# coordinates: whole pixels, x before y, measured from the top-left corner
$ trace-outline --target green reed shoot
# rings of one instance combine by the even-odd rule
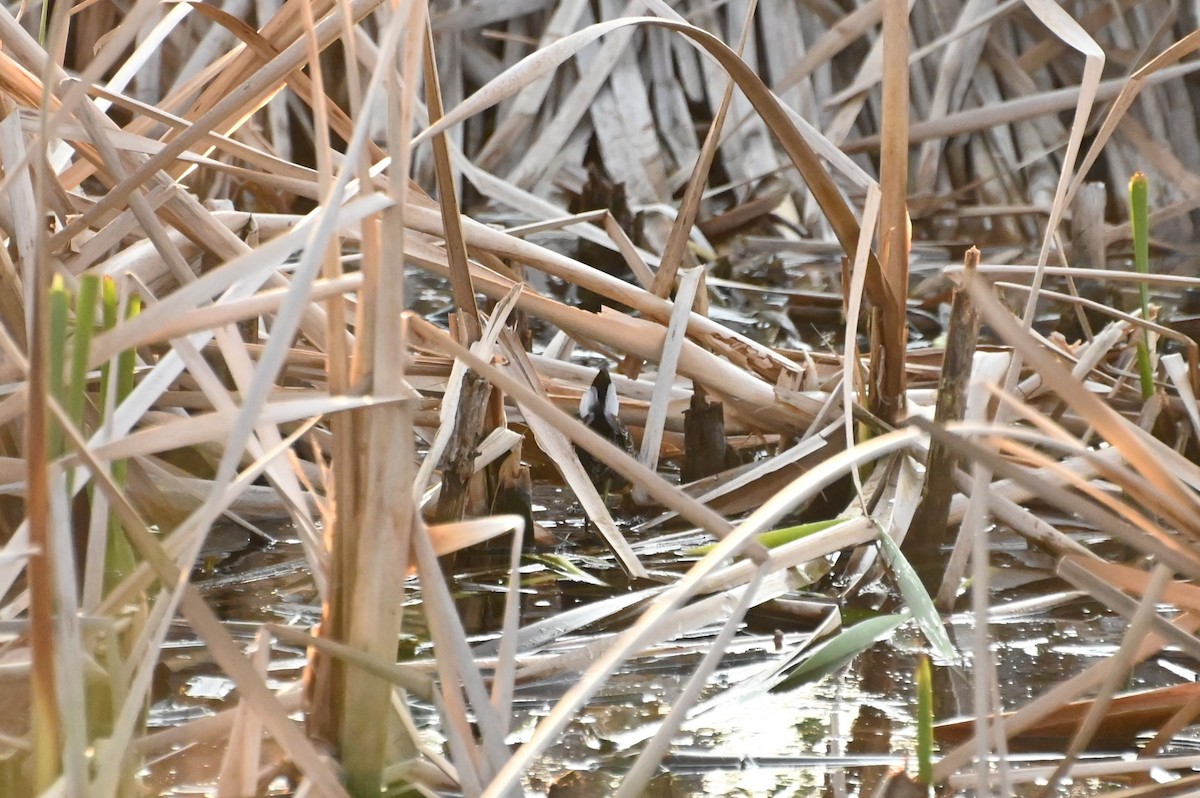
[[[109,522],[108,543],[106,554],[105,581],[106,588],[116,584],[134,569],[136,560],[133,549],[116,518],[112,517]],[[133,391],[136,360],[136,351],[132,349],[120,352],[117,358],[115,376],[110,362],[101,366],[100,406],[102,414],[108,400],[110,380],[116,379],[114,407],[118,405]],[[120,298],[116,283],[111,277],[104,277],[102,288],[103,328],[106,332],[116,326],[120,315]],[[112,479],[117,486],[122,487],[127,483],[128,465],[126,459],[112,462]],[[136,295],[130,295],[125,311],[125,318],[134,318],[140,311],[140,298]]]
[[[1138,273],[1144,275],[1149,274],[1148,180],[1142,172],[1136,172],[1130,180],[1129,189],[1135,268]],[[1148,399],[1154,394],[1153,371],[1150,355],[1148,330],[1144,330],[1137,344],[1137,357],[1143,398]],[[1149,287],[1143,280],[1139,286],[1142,319],[1149,320]]]
[[[96,320],[99,289],[99,279],[94,276],[86,275],[79,280],[79,292],[75,302],[75,318],[69,376],[65,401],[65,408],[68,417],[78,430],[84,430],[88,381],[87,364]]]
[[[931,786],[933,777],[933,759],[934,743],[933,720],[934,715],[933,700],[932,668],[929,656],[922,654],[918,660],[916,672],[917,696],[917,737],[918,781],[927,787]]]
[[[79,279],[77,296],[73,296],[60,275],[53,279],[50,295],[50,363],[49,386],[51,396],[63,407],[71,423],[84,437],[89,433],[87,416],[89,389],[88,363],[98,315],[104,331],[115,328],[120,312],[120,302],[116,284],[111,278],[85,274]],[[111,586],[131,572],[135,564],[133,549],[113,517],[109,522],[109,539],[106,556],[105,583]],[[134,349],[121,352],[116,361],[115,403],[120,403],[133,390],[136,355]],[[48,430],[51,457],[61,457],[65,452],[63,431],[58,421],[52,419]],[[109,391],[109,382],[113,377],[111,364],[101,367],[101,382],[96,406],[102,418]],[[124,486],[127,480],[128,462],[121,460],[112,463],[112,476],[117,485]],[[127,319],[141,311],[139,298],[131,295],[125,314]]]
[[[53,279],[50,292],[49,309],[49,352],[50,366],[48,380],[49,395],[56,401],[63,402],[66,393],[65,374],[66,349],[68,337],[70,294],[61,277],[57,275]],[[58,421],[51,416],[48,426],[48,453],[51,458],[58,458],[63,452],[63,433]]]

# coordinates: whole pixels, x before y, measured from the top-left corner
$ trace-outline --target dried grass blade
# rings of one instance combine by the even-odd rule
[[[1077,174],[1067,198],[1068,203],[1086,179],[1089,171],[1102,152],[1118,125],[1142,90],[1148,83],[1150,77],[1173,65],[1200,47],[1200,30],[1195,30],[1175,43],[1136,71],[1121,88],[1104,119],[1079,167]]]
[[[1038,258],[1037,269],[1032,280],[1032,288],[1023,316],[1023,329],[1029,330],[1032,324],[1036,303],[1051,245],[1067,207],[1068,198],[1067,193],[1075,167],[1080,144],[1087,129],[1090,110],[1095,100],[1105,61],[1104,52],[1093,38],[1059,5],[1049,0],[1025,0],[1027,6],[1053,33],[1085,57],[1085,65],[1080,81],[1078,98],[1060,174],[1045,234]],[[1020,364],[1015,358],[1005,387],[1010,387],[1015,383]]]
[[[917,143],[936,138],[944,138],[972,133],[1067,110],[1077,105],[1083,91],[1080,87],[1067,87],[1030,96],[997,102],[983,108],[951,113],[942,118],[922,121],[913,124],[910,129],[910,141]],[[1200,62],[1188,62],[1172,67],[1167,67],[1147,78],[1146,85],[1156,85],[1166,81],[1185,77],[1200,69]],[[844,149],[847,154],[852,155],[878,149],[882,140],[881,135],[873,134],[845,142]],[[1127,81],[1122,78],[1102,81],[1095,90],[1093,101],[1104,101],[1117,97]]]
[[[1200,536],[1196,513],[1199,508],[1195,495],[1182,488],[1176,475],[1169,472],[1116,412],[1080,386],[1040,345],[1025,332],[999,304],[980,277],[965,283],[986,322],[1031,365],[1054,391],[1093,426],[1107,440],[1120,451],[1127,461],[1163,493],[1169,503],[1178,506],[1182,517],[1176,520],[1194,536]],[[1185,508],[1191,508],[1190,515]]]
[[[416,137],[416,142],[447,129],[511,96],[525,86],[549,73],[592,41],[614,31],[631,26],[655,26],[679,32],[716,59],[734,80],[782,146],[806,183],[848,255],[853,258],[858,237],[858,222],[827,171],[777,99],[748,65],[715,36],[694,26],[663,19],[632,17],[598,23],[575,33],[533,53],[486,85]],[[876,258],[871,253],[869,283],[872,294],[882,294],[882,280]]]
[[[452,294],[466,333],[466,342],[471,345],[481,336],[481,326],[469,269],[461,225],[456,187],[446,135],[443,133],[432,137],[438,196],[445,231]],[[427,16],[424,54],[425,94],[429,120],[434,123],[443,116],[442,100],[435,56],[433,35],[430,21]]]
[[[636,604],[649,600],[663,591],[666,586],[657,586],[646,589],[622,593],[569,609],[549,618],[533,623],[518,630],[514,636],[516,653],[523,655],[538,651],[546,645],[564,636],[613,616]],[[492,639],[478,643],[471,651],[477,660],[498,656],[503,640]]]
[[[604,229],[624,259],[640,285],[647,290],[651,290],[655,276],[649,269],[638,250],[610,212],[606,211],[603,214],[603,223]]]
[[[235,719],[228,737],[229,743],[223,756],[217,778],[217,797],[222,798],[253,794],[257,788],[258,778],[258,766],[262,751],[262,723],[245,702],[239,701],[235,709]],[[265,628],[259,628],[249,658],[260,679],[267,680],[271,648],[270,634]]]
[[[858,326],[861,318],[868,267],[866,255],[870,250],[870,242],[881,207],[881,190],[875,186],[869,186],[863,208],[863,223],[860,228],[860,242],[851,265],[850,282],[845,295],[845,307],[844,348],[842,360],[842,393],[843,421],[846,439],[846,448],[851,449],[855,445],[856,432],[852,409],[856,406],[855,388],[860,385],[860,358],[858,350]],[[852,474],[857,494],[861,501],[863,496],[861,477],[856,470]]]
[[[64,724],[61,733],[62,782],[68,795],[85,793],[88,773],[88,694],[85,678],[90,664],[79,613],[79,598],[76,585],[77,573],[72,536],[68,481],[61,467],[54,465],[49,476],[51,487],[51,531],[55,555],[50,559],[54,570],[54,588],[58,611],[54,627],[54,653],[60,660],[56,675],[56,697],[59,717]]]
[[[774,88],[776,92],[781,93],[805,80],[817,69],[832,61],[835,56],[881,22],[883,15],[884,0],[869,0],[843,16],[816,40]]]
[[[675,301],[675,308],[667,329],[654,390],[644,430],[639,460],[651,471],[657,470],[661,442],[666,420],[671,390],[675,380],[680,351],[686,332],[688,319],[703,272],[701,266],[685,271],[681,278]],[[644,504],[647,498],[639,486],[634,488],[634,500]]]
[[[1172,353],[1162,357],[1160,362],[1177,391],[1192,428],[1192,434],[1200,440],[1200,411],[1197,406],[1197,400],[1193,390],[1192,376],[1179,353]]]
[[[727,78],[720,102],[710,124],[664,247],[659,270],[650,291],[661,297],[666,297],[675,283],[676,275],[683,261],[692,228],[698,215],[704,190],[720,140],[721,134],[732,99],[735,82]],[[752,22],[757,0],[751,0],[748,5],[737,49],[738,57],[743,53],[752,27]]]
[[[148,455],[176,449],[182,449],[204,443],[226,441],[236,422],[238,414],[237,408],[229,407],[216,412],[182,417],[178,420],[134,432],[111,442],[93,445],[93,455],[104,460],[114,460]],[[285,424],[327,414],[388,404],[408,398],[371,396],[346,398],[324,397],[282,402],[270,402],[262,406],[258,420],[263,424]]]
[[[507,735],[511,729],[512,701],[515,688],[515,679],[521,600],[521,580],[520,565],[525,535],[532,535],[532,530],[525,530],[522,518],[514,531],[510,551],[508,590],[505,600],[497,662],[493,677],[491,700],[503,734]]]
[[[883,90],[881,127],[884,137],[880,155],[880,177],[879,242],[886,242],[886,262],[882,262],[882,282],[868,295],[880,310],[880,328],[878,332],[882,361],[874,364],[876,371],[872,376],[873,389],[870,406],[873,412],[888,423],[894,423],[903,412],[907,331],[908,261],[912,227],[907,212],[908,178],[909,77],[908,68],[909,38],[909,4],[907,0],[883,0]]]
[[[485,781],[504,764],[509,754],[503,740],[503,727],[490,701],[480,671],[475,667],[462,624],[429,538],[418,518],[412,541],[422,587],[424,612],[438,655],[439,672],[443,698],[456,715],[464,720],[473,713],[480,732],[480,745],[485,761],[478,762],[480,779]],[[455,757],[455,765],[461,776],[467,763]],[[473,744],[463,739],[462,744],[474,748]],[[464,694],[469,705],[462,703]]]
[[[435,686],[433,679],[409,665],[396,663],[391,658],[381,659],[324,637],[318,637],[293,627],[266,623],[263,628],[280,640],[297,645],[316,648],[341,658],[359,668],[383,679],[427,702],[434,701]]]
[[[505,533],[514,532],[519,540],[525,532],[524,521],[519,515],[502,514],[458,522],[428,526],[428,532],[436,556],[442,556],[491,539]]]

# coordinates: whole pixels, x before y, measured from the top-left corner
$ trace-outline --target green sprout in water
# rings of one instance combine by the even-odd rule
[[[916,672],[917,696],[917,740],[918,782],[927,787],[931,787],[933,778],[933,752],[934,748],[932,667],[929,656],[922,654],[919,659]]]
[[[1148,274],[1149,246],[1148,202],[1148,180],[1142,172],[1136,172],[1130,180],[1129,189],[1135,270],[1142,275]],[[1153,371],[1150,355],[1148,330],[1143,330],[1143,334],[1137,343],[1137,355],[1142,393],[1144,399],[1148,399],[1154,394]],[[1149,320],[1149,293],[1148,284],[1144,281],[1139,281],[1141,313],[1143,320]]]

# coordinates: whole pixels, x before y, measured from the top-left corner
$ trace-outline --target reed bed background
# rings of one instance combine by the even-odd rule
[[[798,566],[856,552],[841,598],[887,575],[911,614],[944,667],[965,664],[976,687],[973,734],[943,753],[925,780],[978,794],[1010,794],[1018,781],[1067,778],[1130,669],[1168,644],[1197,657],[1199,546],[1195,343],[1160,311],[1161,297],[1194,290],[1200,175],[1195,5],[1164,1],[1078,2],[629,2],[273,2],[165,5],[141,1],[0,8],[0,230],[0,292],[3,656],[0,793],[103,796],[135,793],[139,762],[177,740],[228,739],[219,794],[252,796],[286,766],[301,795],[376,795],[382,789],[508,796],[576,712],[625,663],[656,644],[712,626],[710,652],[621,781],[620,795],[640,795],[748,609],[796,588]],[[1002,716],[987,632],[989,528],[1000,522],[1054,554],[1060,578],[1132,620],[1114,656]],[[518,628],[520,518],[471,513],[470,475],[522,444],[546,452],[638,591],[562,615],[551,628]],[[207,532],[221,518],[248,525],[279,517],[295,524],[324,607],[320,630],[266,625],[253,652],[237,643],[189,579]],[[714,309],[724,265],[771,252],[803,255],[803,273],[764,291],[827,293],[846,318],[841,336],[802,347],[759,341]],[[190,626],[237,688],[237,707],[163,737],[144,733],[146,707],[163,642],[176,618]],[[639,497],[719,540],[678,578],[651,577],[577,461],[574,442],[638,485]],[[768,442],[753,463],[689,492],[656,470],[697,384],[725,405],[727,432]],[[510,592],[496,651],[471,646],[438,556],[502,535],[512,546]],[[585,428],[572,412],[595,370],[569,360],[575,345],[609,355],[643,450],[636,460]],[[1092,699],[1054,771],[1007,769],[1004,740],[1084,696]],[[525,680],[572,670],[580,677],[518,748],[507,747],[514,690]],[[957,285],[946,346],[908,353],[909,293],[931,294],[927,279]],[[778,546],[755,538],[846,477],[855,487],[835,523]],[[266,681],[272,638],[310,647],[309,679],[278,693]],[[419,593],[434,659],[396,663],[402,603]],[[953,604],[967,574],[977,623],[970,651],[947,640],[937,611]],[[441,325],[410,311],[420,273],[445,277],[455,312]],[[1049,334],[1033,325],[1050,295],[1089,313],[1079,337]],[[1121,558],[1103,555],[1044,518],[1047,506],[1120,543]],[[538,656],[556,635],[622,617],[588,649]],[[1136,269],[1126,183],[1138,171],[1150,210]],[[578,207],[590,172],[623,187],[625,206]],[[418,734],[408,710],[415,701],[437,706],[444,751]],[[1173,696],[1151,755],[1200,710]],[[1103,763],[1123,771],[1193,766],[1168,758]],[[530,319],[545,337],[531,353],[511,327]],[[568,285],[620,306],[581,309]],[[832,602],[819,630],[832,633],[842,618]]]

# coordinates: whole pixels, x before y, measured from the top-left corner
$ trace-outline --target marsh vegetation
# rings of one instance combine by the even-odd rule
[[[1200,466],[1196,318],[1200,164],[1197,10],[1169,0],[987,2],[604,0],[328,0],[169,5],[138,3],[11,4],[0,10],[0,371],[0,635],[0,794],[109,796],[160,793],[342,795],[693,794],[776,789],[787,794],[1182,795],[1194,793],[1200,613]]]

